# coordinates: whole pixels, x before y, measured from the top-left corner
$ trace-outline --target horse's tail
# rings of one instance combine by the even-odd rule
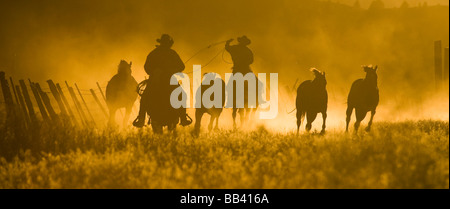
[[[297,111],[296,115],[297,121],[297,130],[299,130],[300,126],[303,121],[306,114],[305,104],[304,103],[306,102],[301,90],[301,86],[300,86],[297,91],[296,106]]]

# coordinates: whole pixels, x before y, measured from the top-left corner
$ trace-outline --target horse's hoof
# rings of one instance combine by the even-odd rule
[[[323,129],[320,133],[320,135],[325,135],[326,131],[324,130]]]
[[[371,130],[372,129],[368,127],[364,130],[367,132],[370,132]]]

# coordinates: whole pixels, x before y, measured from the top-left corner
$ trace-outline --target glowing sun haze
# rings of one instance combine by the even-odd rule
[[[329,119],[331,124],[341,125],[344,118],[346,98],[352,82],[365,76],[360,65],[379,64],[379,83],[381,99],[378,120],[400,120],[422,118],[433,118],[448,119],[448,94],[434,91],[434,65],[433,44],[434,40],[442,40],[445,48],[449,43],[449,6],[431,6],[437,4],[448,5],[448,1],[430,0],[427,8],[389,9],[377,11],[360,10],[352,7],[354,0],[339,1],[350,5],[335,4],[338,1],[245,0],[194,0],[190,1],[160,0],[113,1],[109,0],[66,0],[42,0],[24,4],[18,1],[3,2],[0,17],[0,69],[15,79],[31,79],[37,82],[44,82],[49,79],[59,82],[77,83],[84,89],[95,88],[97,80],[104,86],[115,73],[121,59],[133,62],[133,74],[139,82],[146,77],[143,67],[146,57],[156,44],[156,40],[163,33],[170,33],[175,42],[173,47],[185,61],[201,49],[211,44],[247,34],[252,41],[250,47],[255,55],[255,63],[251,66],[255,73],[279,73],[279,114],[280,122],[287,121],[293,126],[294,115],[287,115],[295,106],[295,94],[291,91],[297,79],[298,83],[314,78],[308,69],[315,67],[327,73],[330,112]],[[222,44],[204,51],[186,64],[186,72],[192,71],[192,65],[210,63],[202,72],[218,72],[224,79],[224,73],[231,72],[230,57],[226,53],[210,60],[224,48]],[[397,6],[401,1],[385,1],[386,6]],[[362,6],[372,1],[359,0]],[[417,1],[410,1],[412,8]]]

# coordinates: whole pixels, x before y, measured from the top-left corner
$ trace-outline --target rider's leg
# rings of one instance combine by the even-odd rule
[[[148,107],[148,101],[147,96],[148,98],[148,92],[144,91],[144,92],[141,98],[140,103],[140,109],[137,118],[134,120],[133,125],[134,126],[140,128],[144,126],[145,124],[145,122],[147,111],[146,107]]]
[[[190,120],[189,121],[188,116],[186,112],[186,108],[183,108],[183,107],[179,109],[180,125],[185,126],[187,126],[191,124],[192,122],[192,120]]]
[[[146,111],[144,107],[145,107],[143,99],[141,99],[140,106],[139,114],[138,115],[136,119],[134,120],[133,125],[133,126],[138,127],[139,127],[139,128],[144,126],[145,124],[146,115]]]

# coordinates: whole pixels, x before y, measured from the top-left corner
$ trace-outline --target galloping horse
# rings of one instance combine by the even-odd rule
[[[123,122],[124,128],[128,122],[131,111],[134,104],[138,96],[135,90],[138,84],[131,74],[131,68],[132,62],[128,63],[122,59],[118,67],[118,72],[108,83],[106,90],[106,101],[110,112],[109,121],[109,125],[115,124],[115,119],[116,111],[121,108],[125,108],[126,110],[125,116]]]
[[[318,113],[322,113],[323,122],[322,129],[321,133],[325,133],[327,113],[328,95],[326,88],[327,83],[325,75],[325,72],[321,72],[316,69],[310,70],[314,73],[315,79],[311,81],[311,80],[304,81],[298,88],[297,91],[296,105],[297,111],[297,134],[298,134],[301,124],[306,114],[307,119],[306,130],[309,131],[311,130],[313,121],[316,119]]]
[[[363,68],[366,73],[365,79],[360,79],[355,81],[352,85],[350,92],[348,96],[348,107],[346,113],[346,131],[348,132],[350,122],[353,109],[355,109],[356,118],[355,127],[355,133],[357,132],[361,122],[366,116],[369,111],[371,112],[371,117],[367,127],[365,131],[370,131],[379,101],[379,90],[377,84],[377,72],[378,66],[363,66]]]
[[[195,126],[193,132],[193,136],[198,136],[200,132],[201,120],[204,114],[206,113],[210,115],[210,122],[208,128],[209,131],[213,130],[214,122],[215,120],[215,125],[214,129],[218,129],[219,118],[223,110],[225,103],[226,96],[225,91],[226,85],[225,87],[225,82],[219,77],[218,77],[213,73],[208,73],[204,75],[204,82],[205,80],[209,80],[212,82],[209,84],[204,84],[202,83],[201,89],[200,98],[203,98],[203,94],[204,94],[206,90],[215,85],[220,85],[222,86],[222,90],[221,95],[219,95],[211,94],[211,97],[216,97],[220,96],[222,101],[221,100],[221,105],[220,107],[216,107],[206,108],[202,101],[202,105],[201,108],[196,109],[195,116],[196,121],[195,122]],[[210,98],[210,102],[214,100],[214,98]],[[196,91],[200,91],[200,88],[199,90]]]

